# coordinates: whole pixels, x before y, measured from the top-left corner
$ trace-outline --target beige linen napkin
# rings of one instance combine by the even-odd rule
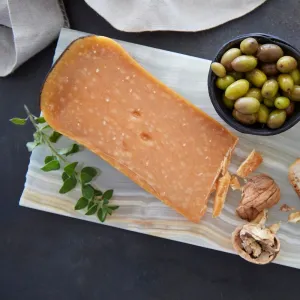
[[[136,32],[162,30],[183,31],[196,31],[208,29],[219,25],[231,20],[242,16],[248,13],[266,1],[267,0],[85,0],[86,3],[91,6],[94,10],[112,24],[111,25],[120,30],[130,32]]]
[[[6,76],[15,70],[19,66],[31,57],[40,51],[52,42],[58,35],[62,26],[69,27],[68,19],[64,13],[63,3],[56,0],[0,0],[0,77]]]

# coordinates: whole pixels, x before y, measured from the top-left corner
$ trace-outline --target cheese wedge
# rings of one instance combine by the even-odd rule
[[[197,223],[206,210],[209,195],[222,169],[224,159],[229,157],[239,139],[217,122],[152,76],[135,61],[118,43],[106,37],[90,36],[75,40],[58,60],[47,77],[41,92],[41,109],[46,120],[53,129],[83,145],[129,177],[133,181],[190,220]]]

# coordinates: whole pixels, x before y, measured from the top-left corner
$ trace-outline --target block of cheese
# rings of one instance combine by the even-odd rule
[[[81,144],[105,160],[147,191],[192,221],[198,222],[206,210],[209,195],[222,169],[224,159],[230,155],[239,139],[217,122],[152,76],[135,61],[119,44],[109,38],[97,36],[89,36],[74,41],[56,62],[46,79],[41,92],[41,109],[48,124],[55,130]]]

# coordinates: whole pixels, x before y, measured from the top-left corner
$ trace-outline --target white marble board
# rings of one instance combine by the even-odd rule
[[[104,189],[114,188],[115,192],[114,203],[121,206],[104,224],[107,225],[213,249],[233,253],[230,237],[235,227],[243,223],[234,213],[240,198],[240,192],[230,192],[224,210],[219,218],[212,219],[212,203],[210,199],[208,212],[198,225],[188,221],[171,209],[136,185],[87,149],[73,156],[73,159],[101,169],[102,173],[97,180],[96,185]],[[230,171],[234,173],[239,165],[254,148],[262,153],[264,157],[264,162],[257,171],[269,174],[274,178],[281,188],[282,196],[281,203],[271,209],[269,215],[269,223],[282,221],[282,227],[278,234],[282,244],[282,250],[275,263],[293,267],[300,268],[300,224],[287,224],[288,214],[279,210],[280,204],[286,203],[300,210],[300,201],[291,187],[287,179],[288,167],[300,154],[300,123],[292,129],[280,135],[271,137],[261,137],[246,135],[234,132],[241,138],[233,156]],[[214,110],[209,98],[207,88],[207,77],[210,61],[126,42],[118,41],[140,64],[167,85],[192,102],[227,127]],[[58,193],[61,182],[61,171],[46,173],[40,170],[44,158],[48,153],[46,148],[38,147],[33,152],[31,157],[26,180],[25,188],[20,201],[20,205],[57,214],[99,223],[96,217],[85,216],[83,212],[74,210],[74,205],[80,194],[78,189],[66,195],[62,195]],[[67,29],[62,29],[55,53],[55,61],[69,44],[77,38],[88,34]],[[65,138],[58,142],[62,145],[71,143]]]

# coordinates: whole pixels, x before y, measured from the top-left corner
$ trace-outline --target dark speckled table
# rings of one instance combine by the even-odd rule
[[[0,181],[2,194],[0,204],[0,300],[31,300],[40,299],[47,300],[110,299],[165,300],[234,299],[299,299],[300,270],[280,266],[273,264],[262,267],[249,264],[236,256],[175,242],[50,214],[19,207],[18,202],[23,188],[29,157],[25,144],[31,137],[32,131],[30,127],[16,128],[7,121],[10,117],[23,115],[23,104],[26,103],[37,115],[39,111],[38,100],[39,90],[52,61],[56,42],[23,65],[13,75],[0,80],[0,140],[1,162]],[[65,1],[72,28],[136,43],[209,59],[213,57],[219,46],[236,35],[251,32],[264,32],[280,36],[300,49],[300,0],[269,0],[263,5],[248,15],[211,30],[195,33],[158,32],[146,33],[125,33],[116,30],[81,0],[69,0]]]

